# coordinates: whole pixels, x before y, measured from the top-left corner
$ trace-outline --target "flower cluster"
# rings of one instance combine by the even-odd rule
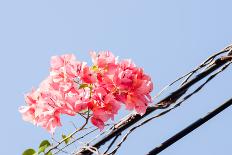
[[[25,95],[26,106],[22,106],[18,109],[22,115],[24,120],[47,129],[50,133],[54,132],[56,127],[61,126],[60,117],[61,114],[66,114],[72,116],[88,111],[89,116],[93,125],[97,126],[101,131],[104,127],[104,123],[110,119],[114,119],[114,117],[118,112],[122,104],[125,105],[126,109],[130,110],[134,110],[141,115],[145,113],[149,103],[151,103],[151,98],[150,93],[154,87],[150,77],[144,73],[143,69],[138,67],[130,60],[125,60],[119,61],[111,52],[107,51],[105,52],[91,52],[92,61],[94,66],[88,67],[85,62],[77,61],[74,55],[70,54],[59,56],[53,56],[51,59],[50,75],[41,83],[38,89],[32,91]]]

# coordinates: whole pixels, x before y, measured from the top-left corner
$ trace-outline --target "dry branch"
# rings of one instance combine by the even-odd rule
[[[188,90],[194,85],[203,79],[211,75],[206,81],[205,83],[204,83],[193,92],[187,95],[179,102],[174,106],[171,108],[161,113],[162,115],[165,114],[170,111],[170,109],[174,109],[187,99],[200,90],[206,83],[212,79],[218,74],[221,72],[231,64],[232,48],[232,46],[227,47],[221,51],[211,56],[205,61],[201,64],[198,67],[187,74],[179,78],[167,86],[165,88],[160,94],[167,88],[183,78],[185,78],[185,79],[182,83],[181,87],[172,92],[172,93],[157,103],[153,106],[149,107],[144,115],[132,114],[126,117],[121,121],[113,126],[111,132],[104,137],[100,140],[91,146],[93,148],[99,148],[107,142],[111,140],[113,138],[119,135],[128,128],[158,109],[165,109],[170,108],[168,107],[172,105],[184,95],[185,95]],[[75,153],[77,155],[88,155],[92,154],[91,150],[89,149],[84,148]],[[119,147],[116,146],[116,149],[120,147],[121,143],[118,144]],[[112,150],[114,151],[110,153],[113,154],[117,151]],[[127,134],[122,140],[127,138]],[[202,72],[198,73],[199,70],[202,70]],[[216,71],[217,71],[217,72],[212,75],[211,74]],[[134,131],[135,128],[130,129]],[[221,68],[222,69],[218,71],[216,70],[220,69]],[[195,77],[192,76],[195,75]],[[142,124],[143,125],[144,121]],[[111,148],[111,143],[110,146]]]

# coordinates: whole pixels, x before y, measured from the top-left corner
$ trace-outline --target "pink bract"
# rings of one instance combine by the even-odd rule
[[[61,125],[60,116],[64,114],[71,116],[74,116],[85,111],[89,111],[90,119],[93,125],[98,127],[100,130],[104,130],[104,123],[111,119],[113,120],[123,104],[127,110],[134,110],[141,115],[145,113],[147,108],[152,101],[150,94],[153,89],[153,84],[149,75],[145,74],[142,68],[137,67],[132,61],[127,59],[120,61],[109,51],[97,53],[95,52],[91,52],[91,57],[93,62],[93,66],[87,66],[85,62],[77,61],[73,54],[69,54],[58,56],[53,56],[51,59],[50,75],[43,81],[42,81],[38,89],[32,91],[25,95],[26,106],[21,106],[18,111],[22,114],[23,120],[33,123],[33,124],[44,128],[51,133],[54,133],[55,129]]]

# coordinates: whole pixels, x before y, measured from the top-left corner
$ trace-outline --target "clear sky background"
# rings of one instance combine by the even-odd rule
[[[132,58],[137,65],[142,67],[151,75],[155,85],[154,94],[174,79],[189,71],[209,56],[232,42],[232,28],[231,11],[232,1],[228,0],[143,0],[118,0],[114,1],[106,0],[32,0],[0,0],[0,62],[1,74],[0,78],[1,94],[0,130],[1,136],[0,155],[20,155],[24,149],[31,147],[37,147],[41,140],[51,137],[46,131],[29,123],[22,121],[21,116],[18,112],[18,107],[24,104],[23,94],[29,91],[33,86],[37,87],[41,81],[48,75],[50,56],[68,53],[74,53],[78,59],[90,62],[89,50],[109,50],[122,58]],[[217,77],[198,94],[190,99],[184,105],[162,118],[155,120],[141,128],[131,135],[119,151],[119,155],[133,154],[137,155],[144,154],[178,131],[216,107],[221,103],[232,96],[232,67]],[[232,136],[232,126],[231,122],[232,114],[232,106],[209,122],[161,153],[163,155],[193,155],[200,154],[205,155],[232,154],[231,142]]]

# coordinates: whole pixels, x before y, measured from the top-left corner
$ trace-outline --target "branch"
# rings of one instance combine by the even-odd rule
[[[91,145],[95,148],[98,148],[103,145],[111,139],[119,134],[145,117],[153,112],[158,109],[164,109],[168,108],[171,104],[175,103],[178,99],[186,93],[188,89],[212,73],[219,68],[231,61],[231,59],[225,57],[229,57],[231,56],[231,54],[232,46],[228,46],[228,47],[218,53],[217,53],[206,60],[205,62],[185,76],[184,77],[188,76],[192,76],[197,71],[202,68],[208,65],[211,65],[207,68],[189,81],[190,77],[182,84],[180,88],[173,92],[155,105],[148,108],[146,112],[143,116],[136,114],[132,114],[129,116],[123,121],[115,125],[111,133],[110,133],[104,137],[99,141],[93,145]],[[87,155],[92,154],[92,152],[84,149],[76,153],[78,155]],[[214,60],[217,56],[223,54],[223,53],[227,53],[229,54],[224,57],[223,57],[217,58],[219,59]]]
[[[154,116],[143,121],[139,124],[130,129],[127,133],[117,145],[115,149],[110,153],[109,154],[111,155],[112,153],[112,155],[116,153],[117,151],[121,146],[123,142],[127,139],[130,134],[138,128],[146,124],[154,119],[162,116],[165,115],[181,105],[181,104],[193,95],[197,93],[199,91],[210,81],[215,77],[221,72],[225,70],[231,63],[231,62],[227,64],[221,68],[222,69],[212,75],[202,84],[191,93],[190,93],[184,97],[183,98],[183,99],[173,106],[173,107],[166,110]]]

